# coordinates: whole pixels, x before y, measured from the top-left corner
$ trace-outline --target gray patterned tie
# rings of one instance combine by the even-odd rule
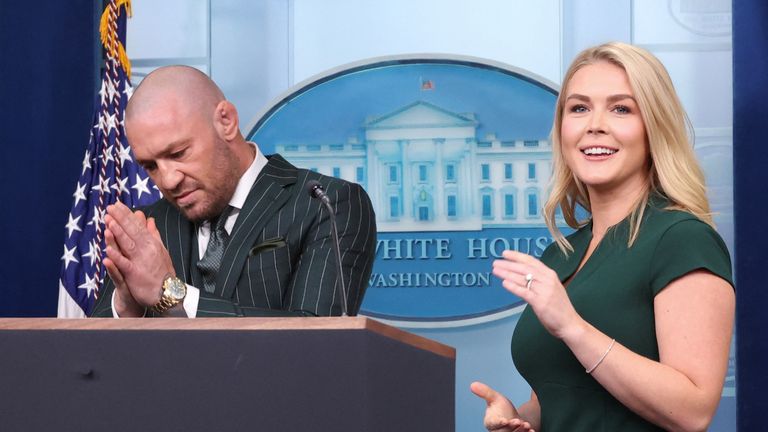
[[[217,218],[210,220],[211,229],[209,241],[204,256],[198,261],[197,267],[203,277],[205,291],[211,293],[215,291],[215,285],[216,275],[219,269],[229,237],[225,229],[225,223],[232,209],[231,205],[226,208]]]

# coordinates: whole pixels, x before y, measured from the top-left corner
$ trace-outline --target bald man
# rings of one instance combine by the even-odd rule
[[[321,202],[309,196],[305,185],[314,179],[324,187],[336,214],[349,313],[355,315],[361,304],[373,263],[376,239],[375,216],[368,196],[359,185],[294,167],[279,155],[264,156],[256,144],[246,141],[240,132],[237,110],[205,74],[186,66],[161,67],[146,77],[128,102],[125,121],[127,137],[135,157],[161,191],[164,198],[142,211],[134,211],[119,203],[108,207],[105,219],[106,257],[103,261],[109,276],[91,315],[101,317],[320,316],[341,315],[342,300],[333,253],[329,217]]]

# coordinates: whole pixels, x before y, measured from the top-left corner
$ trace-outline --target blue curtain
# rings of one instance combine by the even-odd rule
[[[764,334],[768,324],[768,288],[765,268],[768,263],[768,224],[766,220],[768,195],[766,191],[768,159],[768,141],[765,137],[768,117],[768,3],[763,0],[741,0],[733,2],[734,124],[734,194],[735,208],[737,312],[737,375],[738,429],[742,431],[765,430],[765,409],[768,405],[768,337]]]
[[[58,296],[58,280],[64,237],[64,229],[82,159],[87,145],[94,98],[97,67],[97,21],[101,8],[100,2],[91,0],[69,0],[65,1],[0,1],[0,126],[0,214],[0,231],[3,237],[0,253],[0,316],[55,316]]]

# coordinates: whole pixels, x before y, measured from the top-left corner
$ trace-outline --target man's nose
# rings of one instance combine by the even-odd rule
[[[158,186],[164,190],[169,191],[175,190],[180,184],[183,178],[183,174],[172,164],[165,164],[159,163],[157,171],[158,171]]]

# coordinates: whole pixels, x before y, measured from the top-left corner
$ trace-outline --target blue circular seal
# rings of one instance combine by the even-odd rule
[[[393,321],[458,322],[519,309],[521,300],[505,290],[491,272],[491,263],[507,248],[539,256],[552,241],[541,214],[552,169],[550,131],[557,92],[553,83],[523,70],[478,58],[419,55],[379,58],[336,68],[293,87],[257,116],[247,135],[267,153],[279,153],[296,165],[363,185],[375,206],[378,233],[376,260],[361,313]]]

